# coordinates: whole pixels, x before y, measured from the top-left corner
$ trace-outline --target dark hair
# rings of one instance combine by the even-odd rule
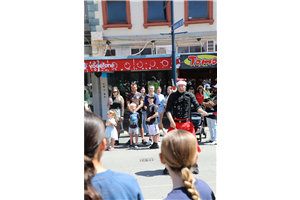
[[[91,183],[91,180],[93,176],[94,176],[96,172],[92,160],[97,149],[103,140],[105,135],[105,127],[102,118],[94,113],[85,111],[84,114],[84,199],[87,200],[103,200],[103,199],[99,193],[95,190]]]

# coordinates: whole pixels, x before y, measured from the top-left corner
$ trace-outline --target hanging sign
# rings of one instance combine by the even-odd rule
[[[217,53],[207,53],[205,54],[190,54],[182,55],[180,56],[181,64],[180,62],[181,66],[180,69],[191,69],[208,68],[216,68],[217,66]]]

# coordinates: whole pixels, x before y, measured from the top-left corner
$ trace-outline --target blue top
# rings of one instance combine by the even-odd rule
[[[200,195],[201,200],[215,200],[215,197],[213,192],[207,183],[206,183],[200,179],[196,179],[195,183],[194,183],[196,189]],[[190,193],[187,191],[186,187],[179,187],[181,188],[176,188],[172,190],[164,200],[186,200],[191,200],[190,196],[189,198]]]
[[[140,118],[141,117],[138,112],[132,113],[133,112],[129,112],[129,120],[130,118],[129,127],[132,128],[137,128],[138,125],[138,121]]]
[[[101,195],[104,200],[107,199],[112,200],[118,199],[126,200],[124,199],[132,200],[136,199],[139,200],[139,199],[143,200],[144,198],[141,191],[140,187],[137,181],[132,175],[124,173],[113,171],[112,171],[108,169],[107,171],[100,173],[96,174],[92,179],[91,181],[93,186],[97,192]]]
[[[160,108],[164,109],[164,102],[167,98],[169,96],[165,96],[160,102],[159,107]]]

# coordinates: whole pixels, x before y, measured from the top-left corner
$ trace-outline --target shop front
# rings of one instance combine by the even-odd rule
[[[136,82],[139,88],[146,85],[146,91],[149,82],[157,82],[162,88],[166,85],[171,85],[172,73],[171,54],[165,54],[163,55],[130,56],[114,57],[86,57],[84,60],[85,84],[93,83],[90,87],[92,95],[91,99],[93,111],[106,119],[106,113],[108,109],[106,104],[111,93],[111,87],[116,86],[123,91],[123,98],[130,90],[130,86],[132,82]],[[178,71],[180,64],[179,55],[178,53],[176,61],[176,67]]]
[[[217,74],[217,53],[215,52],[207,52],[203,53],[197,53],[181,54],[180,57],[180,68],[178,71],[178,77],[187,78],[188,80],[192,80],[193,84],[192,83],[193,87],[197,88],[200,84],[207,83],[207,82],[211,84],[212,85],[216,84]]]

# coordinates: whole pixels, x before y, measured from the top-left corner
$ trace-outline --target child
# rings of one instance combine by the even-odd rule
[[[105,150],[112,151],[110,150],[114,150],[114,147],[115,139],[117,139],[118,135],[117,131],[115,127],[117,124],[116,120],[118,120],[118,118],[117,113],[113,110],[109,110],[107,113],[108,120],[106,120],[106,127],[105,134],[106,142],[107,146]],[[111,138],[111,143],[112,147],[109,146],[109,138]]]
[[[95,200],[104,199],[129,199],[138,200],[136,199],[144,200],[142,192],[136,178],[129,174],[114,171],[107,169],[102,165],[104,152],[106,146],[105,133],[105,128],[104,123],[101,117],[94,113],[85,111],[84,114],[84,199],[91,199]]]
[[[178,129],[174,129],[164,136],[161,146],[161,152],[159,155],[161,163],[165,165],[169,172],[173,183],[173,189],[164,200],[181,199],[216,200],[213,192],[206,182],[200,179],[193,178],[192,172],[195,162],[198,158],[197,145],[197,141],[194,135],[187,131]]]
[[[130,135],[130,144],[129,148],[133,148],[138,149],[137,142],[138,144],[138,128],[139,130],[138,125],[138,121],[140,118],[141,117],[137,111],[136,113],[136,105],[135,103],[131,103],[129,106],[133,112],[129,112],[129,131],[128,131]],[[133,143],[133,134],[135,134],[135,138],[136,142],[134,146]]]
[[[148,97],[148,101],[149,103],[147,107],[146,116],[146,123],[148,127],[149,134],[149,138],[151,136],[153,136],[153,144],[148,148],[152,149],[156,149],[159,148],[158,143],[158,138],[159,134],[158,131],[159,131],[158,127],[157,120],[158,113],[156,105],[152,102],[154,101],[154,97],[153,95],[149,95]]]

